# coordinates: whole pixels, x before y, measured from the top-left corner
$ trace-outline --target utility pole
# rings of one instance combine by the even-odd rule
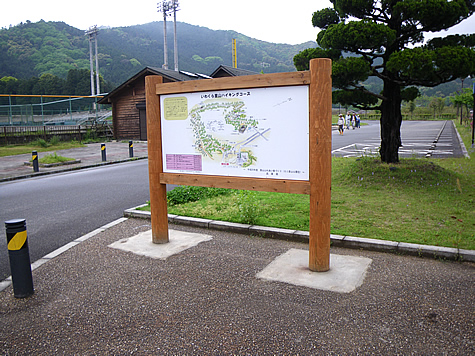
[[[98,47],[97,34],[98,32],[96,27],[95,40],[95,56],[96,74],[96,92],[98,96],[101,92],[100,91],[99,69],[98,51]]]
[[[92,41],[92,36],[88,33],[85,34],[89,35],[89,43],[90,61],[90,72],[91,96],[93,96],[95,95],[94,82],[93,58]]]
[[[98,29],[96,25],[89,28],[86,32],[86,37],[87,35],[89,40],[90,62],[90,66],[91,88],[91,97],[96,95],[95,91],[94,80],[94,66],[93,57],[92,42],[95,42],[95,51],[96,73],[96,80],[97,94],[101,93],[100,92],[99,72],[98,55],[98,50],[97,39]]]
[[[172,8],[172,6],[170,2],[166,0],[158,2],[157,4],[158,12],[162,12],[163,14],[163,21],[164,43],[164,63],[162,67],[162,68],[167,69],[168,69],[168,61],[167,40],[167,33],[166,18],[169,14],[169,12]]]
[[[179,9],[179,4],[178,0],[172,0],[171,6],[173,10],[174,18],[174,70],[177,71],[178,71],[178,56],[177,39],[176,20],[176,13]]]

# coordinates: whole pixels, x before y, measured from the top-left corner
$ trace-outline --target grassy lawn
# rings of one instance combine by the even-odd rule
[[[43,140],[36,140],[30,144],[22,145],[14,145],[0,146],[0,157],[22,154],[31,153],[32,151],[43,152],[50,151],[54,151],[73,148],[82,147],[85,145],[76,141],[64,141],[66,142],[59,141],[47,142]]]
[[[64,162],[73,161],[75,160],[72,158],[62,156],[58,156],[56,152],[55,152],[51,154],[48,154],[38,160],[40,164],[51,164]]]
[[[336,234],[468,249],[475,249],[475,158],[443,159],[404,159],[398,164],[382,164],[378,158],[364,157],[360,158],[332,158],[332,204],[331,233]],[[304,195],[258,192],[229,191],[229,193],[169,206],[168,212],[174,214],[243,223],[309,231],[309,197]],[[475,154],[470,148],[471,137],[469,127],[457,127],[471,155]]]

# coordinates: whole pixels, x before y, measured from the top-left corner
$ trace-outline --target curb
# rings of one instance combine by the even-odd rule
[[[331,234],[330,238],[332,246],[354,249],[361,249],[379,252],[385,252],[416,256],[425,257],[463,262],[475,262],[475,251],[456,248],[452,248],[383,240],[349,236],[335,235]],[[237,233],[289,241],[298,242],[309,243],[309,231],[303,231],[244,224],[182,216],[168,214],[168,222],[176,224],[185,225]],[[135,210],[140,207],[147,206],[144,204],[124,211],[124,217],[131,218],[151,219],[151,212],[145,211]]]
[[[461,146],[462,152],[465,158],[470,158],[470,156],[464,143],[453,121],[451,121],[453,126],[455,130],[456,136]]]
[[[47,163],[39,163],[39,167],[49,168],[61,166],[76,164],[81,163],[81,161],[80,159],[76,159],[74,160],[66,161],[55,163],[45,164]],[[25,161],[24,164],[26,166],[33,166],[33,162],[27,161]]]
[[[137,160],[148,159],[148,156],[137,157],[129,158],[121,160],[109,161],[92,164],[72,167],[50,171],[44,172],[33,172],[29,174],[22,175],[4,178],[0,178],[0,183],[5,182],[18,180],[23,179],[36,177],[72,171],[97,167],[108,165],[128,162]]]
[[[52,259],[58,256],[66,251],[82,242],[87,240],[92,237],[122,222],[127,220],[127,218],[123,217],[94,230],[93,231],[74,240],[53,251],[39,259],[31,264],[31,270],[33,271],[42,265],[48,262]],[[4,280],[0,282],[0,292],[10,286],[12,282],[11,275]]]

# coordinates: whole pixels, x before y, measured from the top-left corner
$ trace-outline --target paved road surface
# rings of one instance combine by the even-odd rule
[[[403,121],[401,128],[401,135],[403,147],[399,148],[399,156],[404,158],[413,157],[433,157],[437,158],[462,157],[463,155],[452,123],[447,121]],[[366,124],[359,129],[355,129],[345,130],[344,135],[339,135],[337,130],[333,130],[332,141],[332,155],[346,157],[366,155],[375,155],[379,154],[380,140],[380,128],[379,121],[365,121]]]
[[[52,251],[81,236],[122,216],[125,209],[142,204],[149,199],[148,169],[147,160],[141,160],[78,171],[10,182],[0,184],[0,193],[1,201],[0,220],[2,224],[0,231],[0,281],[10,275],[10,270],[7,252],[5,231],[3,221],[15,218],[25,218],[27,222],[27,228],[31,263]]]

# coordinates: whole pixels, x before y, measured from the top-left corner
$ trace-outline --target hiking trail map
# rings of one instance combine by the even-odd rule
[[[286,86],[282,87],[226,90],[160,95],[162,137],[163,171],[170,173],[203,174],[210,175],[301,180],[309,180],[309,101],[308,86]]]

